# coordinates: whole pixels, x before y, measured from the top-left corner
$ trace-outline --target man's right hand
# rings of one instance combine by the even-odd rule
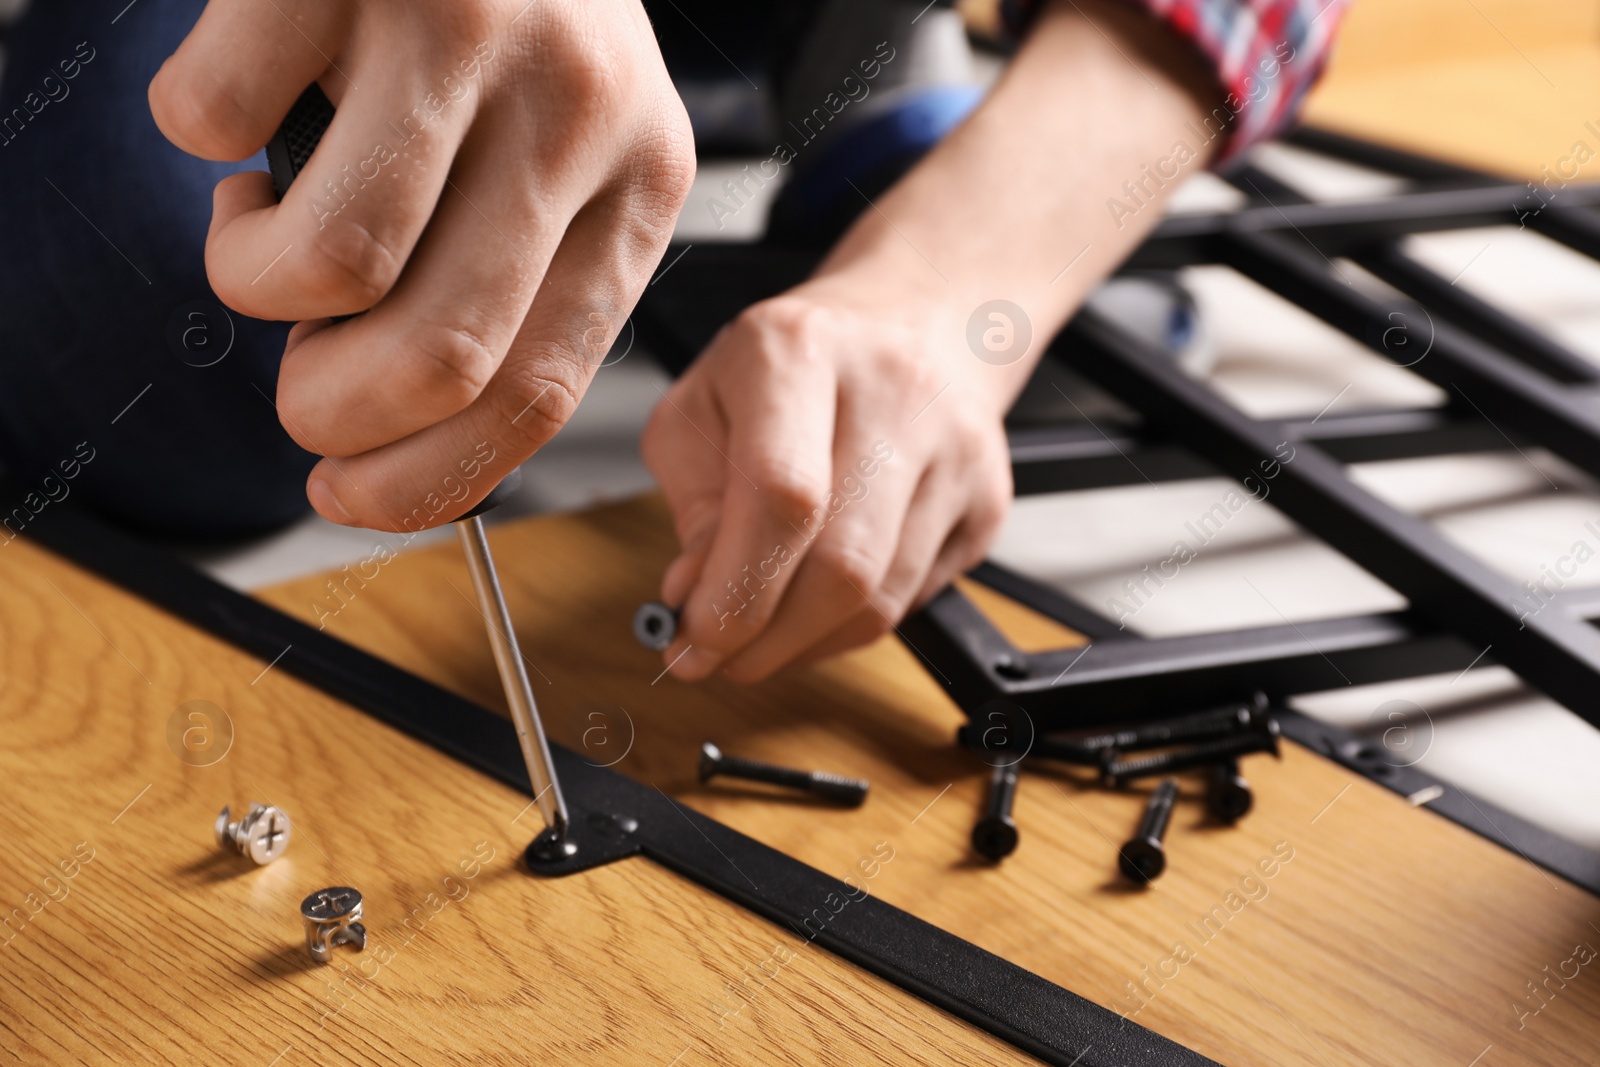
[[[317,81],[339,109],[317,150],[280,205],[262,171],[233,175],[218,184],[206,253],[208,275],[219,298],[247,316],[301,322],[291,334],[278,385],[279,419],[298,444],[324,456],[308,480],[308,497],[319,512],[335,522],[384,529],[414,528],[419,509],[435,525],[464,511],[564,425],[659,261],[694,173],[693,137],[639,0],[211,0],[196,26],[154,78],[149,95],[157,125],[175,145],[204,159],[243,160],[263,148],[307,84]],[[487,443],[494,459],[472,464],[464,498],[450,491]],[[450,505],[436,512],[428,501],[448,496]]]

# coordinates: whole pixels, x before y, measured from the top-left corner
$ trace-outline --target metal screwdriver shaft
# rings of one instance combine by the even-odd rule
[[[535,795],[546,828],[529,848],[530,855],[541,860],[556,860],[576,853],[576,844],[566,839],[570,820],[480,516],[510,495],[520,479],[516,469],[456,524],[481,609],[487,621],[488,636]],[[266,149],[275,192],[281,200],[310,158],[334,116],[334,107],[315,83],[302,92]]]
[[[486,618],[488,636],[535,795],[546,829],[544,845],[571,852],[571,843],[565,841],[570,818],[553,764],[548,744],[494,564],[481,517],[473,515],[456,523],[481,610]]]

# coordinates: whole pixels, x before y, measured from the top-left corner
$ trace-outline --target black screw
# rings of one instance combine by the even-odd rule
[[[1100,766],[1102,753],[1113,748],[1121,752],[1149,749],[1185,742],[1218,739],[1249,732],[1268,716],[1266,696],[1258,693],[1251,703],[1230,705],[1172,719],[1142,724],[1126,730],[1068,739],[1039,737],[1033,740],[1024,755],[1080,765]],[[970,723],[958,728],[958,744],[981,751],[1008,751],[1013,745],[992,746],[985,743],[989,731]]]
[[[1253,794],[1248,781],[1240,773],[1237,760],[1229,760],[1212,766],[1208,771],[1206,796],[1209,809],[1220,819],[1229,823],[1236,822],[1251,810],[1253,803]]]
[[[1111,749],[1130,751],[1154,748],[1191,741],[1209,740],[1249,732],[1269,714],[1265,694],[1257,693],[1250,703],[1229,705],[1167,720],[1141,724],[1126,730],[1078,738],[1065,743],[1078,748],[1095,752]]]
[[[1019,839],[1017,827],[1011,814],[1018,782],[1018,768],[1014,765],[993,767],[984,812],[973,828],[971,838],[974,850],[993,860],[1000,860],[1015,850]]]
[[[1121,760],[1116,749],[1102,751],[1101,781],[1105,787],[1117,787],[1130,780],[1216,764],[1258,752],[1269,752],[1278,757],[1279,726],[1274,718],[1264,717],[1254,724],[1251,732],[1202,743],[1175,751],[1131,760]]]
[[[1078,746],[1075,742],[1036,738],[1031,741],[1025,749],[1006,743],[991,745],[985,744],[985,736],[989,731],[975,724],[965,724],[958,729],[957,742],[962,746],[979,752],[1003,754],[1015,752],[1018,762],[1024,755],[1089,766],[1099,766],[1098,753]]]
[[[1119,865],[1122,872],[1129,880],[1141,885],[1146,884],[1164,872],[1165,862],[1163,840],[1178,791],[1177,781],[1169,778],[1160,784],[1151,796],[1134,837],[1123,846],[1119,855]]]
[[[633,634],[642,646],[657,651],[664,651],[672,642],[676,634],[679,614],[660,601],[651,601],[640,606],[633,617]]]
[[[707,742],[702,745],[698,776],[703,784],[715,776],[722,776],[779,785],[799,790],[852,807],[862,805],[870,788],[867,781],[822,771],[810,771],[781,767],[763,762],[725,755],[714,743]]]

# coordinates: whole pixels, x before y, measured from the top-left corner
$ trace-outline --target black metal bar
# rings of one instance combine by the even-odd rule
[[[1600,725],[1600,634],[1585,621],[1560,608],[1530,614],[1517,608],[1525,594],[1511,581],[1447,540],[1424,521],[1391,507],[1351,482],[1337,463],[1308,445],[1292,446],[1282,425],[1252,420],[1204,386],[1179,372],[1163,354],[1148,351],[1140,342],[1088,310],[1069,325],[1064,353],[1078,369],[1151,421],[1166,426],[1254,492],[1270,493],[1271,503],[1407,597],[1421,613],[1487,651],[1531,684],[1589,721]],[[1449,340],[1465,349],[1465,340]]]
[[[1324,260],[1272,237],[1239,233],[1218,240],[1217,247],[1224,262],[1384,356],[1398,362],[1445,389],[1454,402],[1463,402],[1497,424],[1512,428],[1588,472],[1600,476],[1600,410],[1582,392],[1559,386],[1441,319],[1418,321],[1415,313],[1372,298],[1339,280]]]
[[[1215,261],[1214,239],[1227,234],[1285,234],[1302,236],[1332,258],[1375,243],[1392,242],[1410,234],[1536,221],[1549,218],[1553,212],[1526,185],[1508,184],[1429,190],[1380,199],[1259,206],[1232,212],[1173,215],[1162,219],[1146,242],[1126,261],[1129,267],[1168,269]],[[1567,211],[1600,204],[1600,183],[1567,186],[1561,193]]]
[[[1394,246],[1353,253],[1353,261],[1411,297],[1437,315],[1558,383],[1592,385],[1600,380],[1600,367],[1558,342],[1445,279]]]
[[[985,561],[968,572],[969,578],[1026,606],[1094,641],[1128,636],[1110,620],[1069,596],[991,561]]]
[[[1350,256],[1357,264],[1442,317],[1535,370],[1561,383],[1594,385],[1600,378],[1600,368],[1560,343],[1466,291],[1415,260],[1397,245],[1387,243],[1351,251]],[[1237,186],[1280,205],[1312,202],[1303,193],[1255,166],[1245,165],[1232,170],[1226,178]]]
[[[1377,743],[1291,710],[1275,709],[1283,736],[1481,836],[1596,895],[1600,895],[1600,853],[1567,840],[1467,792],[1428,775],[1416,765],[1406,765]]]
[[[1447,183],[1460,187],[1489,187],[1503,184],[1504,179],[1473,168],[1434,159],[1325,130],[1302,128],[1285,139],[1293,144],[1362,166],[1426,182]],[[1591,258],[1600,258],[1600,217],[1591,211],[1592,201],[1574,193],[1586,186],[1571,185],[1535,192],[1534,182],[1522,185],[1508,221],[1533,229]]]
[[[909,645],[931,665],[929,671],[946,682],[950,696],[975,720],[990,713],[996,700],[1026,713],[1029,728],[1018,728],[1017,736],[1062,731],[1169,717],[1184,709],[1248,699],[1258,689],[1280,699],[1293,695],[1462,670],[1496,662],[1493,656],[1409,612],[1355,616],[1160,639],[1145,639],[1126,632],[1096,639],[1092,645],[1021,655],[956,590],[947,590],[900,625]],[[1099,629],[1114,628],[1114,623],[1102,619]]]
[[[1128,1063],[1197,1067],[1213,1061],[845,883],[674,802],[658,791],[553,744],[552,751],[571,806],[578,853],[569,863],[529,864],[536,873],[566,874],[639,853],[1049,1063],[1082,1067],[1120,1067]],[[169,554],[107,527],[70,506],[53,508],[30,525],[25,536],[209,633],[265,660],[487,775],[533,795],[511,721],[216,582]]]
[[[1289,143],[1325,155],[1371,169],[1390,173],[1421,182],[1461,185],[1492,185],[1506,180],[1463,165],[1422,155],[1322,128],[1302,126],[1288,133],[1284,140]]]
[[[1159,433],[1149,433],[1142,427],[1101,423],[1022,427],[1008,431],[1015,494],[1020,496],[1063,491],[1219,477],[1219,471],[1203,458]],[[1510,438],[1476,416],[1467,417],[1449,409],[1400,409],[1287,421],[1283,424],[1293,441],[1313,443],[1341,463],[1358,463],[1444,455],[1502,451],[1529,445],[1526,439],[1513,433]]]

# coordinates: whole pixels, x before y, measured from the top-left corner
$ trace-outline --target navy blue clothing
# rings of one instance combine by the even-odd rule
[[[214,185],[229,172],[266,169],[262,157],[239,164],[212,164],[187,155],[166,141],[152,120],[145,91],[154,73],[192,27],[203,5],[197,0],[141,0],[112,23],[124,3],[36,2],[6,37],[8,57],[0,94],[0,456],[19,496],[0,502],[9,538],[43,499],[73,494],[114,518],[148,530],[199,535],[239,534],[278,526],[305,512],[304,479],[316,459],[288,439],[271,403],[288,324],[254,321],[222,307],[206,282],[203,253]],[[89,454],[70,481],[62,481],[62,463]]]

